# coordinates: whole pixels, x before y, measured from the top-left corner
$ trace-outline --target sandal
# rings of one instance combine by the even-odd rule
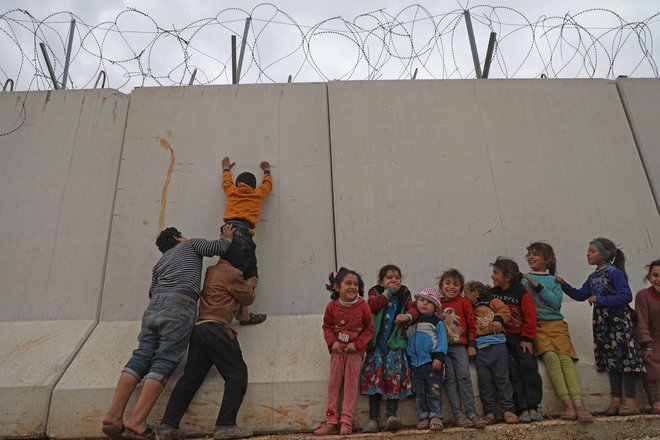
[[[102,431],[106,436],[112,440],[117,440],[122,439],[122,435],[125,430],[124,426],[118,427],[114,425],[110,424],[104,424],[102,427]]]
[[[121,438],[125,439],[134,440],[156,440],[156,433],[152,427],[148,426],[142,433],[138,433],[125,429],[122,434]]]
[[[263,322],[267,319],[267,315],[265,314],[250,313],[250,317],[249,320],[243,321],[239,321],[239,324],[243,326],[250,325],[254,325],[259,324]]]
[[[638,415],[640,414],[640,410],[636,404],[628,405],[623,405],[619,406],[618,410],[618,414],[621,416],[629,416]]]
[[[572,421],[576,420],[577,416],[577,411],[574,409],[571,409],[563,411],[560,414],[560,419],[565,420]]]
[[[592,423],[594,422],[594,418],[592,414],[585,408],[576,408],[576,416],[578,421],[582,423]]]
[[[495,423],[496,421],[496,416],[492,413],[488,413],[484,415],[483,419],[486,424],[487,425],[491,425]]]
[[[652,413],[657,415],[660,414],[660,402],[654,402],[652,408]]]
[[[428,430],[430,426],[430,421],[428,418],[420,420],[415,427],[419,430]]]
[[[436,417],[432,417],[430,421],[429,428],[432,431],[441,431],[445,428],[441,419]]]
[[[606,411],[606,416],[614,416],[618,415],[619,411],[619,406],[620,408],[621,403],[620,399],[612,399],[612,400],[609,406]]]
[[[505,411],[503,414],[503,418],[505,423],[508,424],[515,424],[519,423],[519,418],[514,413],[509,411]]]

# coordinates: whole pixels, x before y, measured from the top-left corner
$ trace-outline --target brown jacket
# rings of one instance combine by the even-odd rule
[[[198,321],[207,320],[212,320],[221,322],[226,324],[230,324],[237,312],[239,305],[249,305],[253,303],[255,298],[254,291],[243,278],[242,272],[225,260],[220,259],[216,265],[208,267],[205,277],[199,308]]]
[[[486,298],[477,300],[474,311],[476,323],[476,333],[477,337],[495,333],[495,331],[492,326],[493,321],[497,321],[502,325],[502,329],[501,333],[505,333],[504,329],[511,316],[511,313],[508,306],[499,299],[491,296]]]

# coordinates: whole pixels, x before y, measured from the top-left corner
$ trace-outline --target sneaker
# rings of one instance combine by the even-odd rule
[[[475,426],[473,422],[464,415],[460,415],[459,417],[455,418],[454,423],[455,426],[465,428],[472,428]]]
[[[544,417],[541,411],[535,410],[530,410],[529,413],[530,418],[532,422],[540,422],[544,420]]]
[[[486,421],[481,418],[476,414],[472,414],[469,418],[472,422],[474,426],[474,428],[479,429],[484,429],[486,426]]]
[[[335,424],[322,423],[313,433],[316,436],[335,435],[339,434],[339,431],[337,425]]]
[[[388,431],[396,431],[400,429],[401,429],[402,425],[401,419],[400,419],[396,416],[391,416],[386,419],[385,430]]]
[[[436,417],[434,417],[430,419],[430,424],[429,429],[432,431],[441,431],[445,428],[441,419]]]
[[[370,419],[365,426],[362,431],[364,433],[375,433],[379,432],[379,427],[378,420],[374,419]]]
[[[238,439],[250,437],[253,435],[253,432],[247,429],[241,428],[236,425],[228,426],[216,426],[215,432],[213,436],[214,440],[221,440]]]
[[[416,427],[419,430],[428,430],[430,426],[430,420],[427,418],[419,421]]]
[[[157,429],[157,438],[160,440],[178,440],[180,437],[180,433],[179,429],[169,425],[165,424],[160,424]]]

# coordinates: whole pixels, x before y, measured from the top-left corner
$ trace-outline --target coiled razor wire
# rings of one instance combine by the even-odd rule
[[[293,81],[408,79],[418,70],[417,79],[474,78],[475,71],[465,25],[464,8],[437,13],[419,5],[410,5],[393,14],[384,9],[367,12],[350,19],[337,16],[309,25],[299,24],[293,16],[269,3],[263,3],[249,11],[237,8],[222,9],[213,17],[201,18],[183,26],[167,25],[157,22],[149,13],[131,8],[124,9],[111,20],[93,24],[70,12],[58,12],[39,19],[27,10],[13,9],[0,15],[0,81],[13,78],[16,90],[42,90],[54,88],[38,45],[45,42],[59,84],[62,80],[70,20],[77,20],[67,82],[70,88],[91,88],[101,71],[107,74],[108,86],[126,92],[137,86],[161,86],[186,84],[196,68],[194,84],[231,84],[232,67],[230,37],[237,34],[240,45],[246,17],[251,17],[240,83],[261,83],[284,82],[290,74]],[[544,16],[531,20],[515,8],[479,5],[469,8],[483,66],[489,32],[497,32],[497,38],[490,71],[490,78],[530,78],[544,76],[550,78],[615,78],[621,75],[659,77],[652,34],[660,27],[660,12],[640,21],[630,22],[613,11],[599,8],[561,16]],[[598,28],[592,23],[606,23]]]

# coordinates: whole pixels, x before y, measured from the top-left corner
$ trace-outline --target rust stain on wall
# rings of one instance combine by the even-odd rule
[[[264,405],[257,405],[260,407],[264,408],[269,409],[274,412],[285,417],[288,416],[291,410],[290,408],[286,407],[278,406],[280,407],[275,407]]]
[[[175,153],[172,147],[169,142],[165,139],[160,138],[159,141],[160,146],[164,149],[169,150],[170,156],[170,163],[162,190],[161,201],[161,206],[159,218],[159,231],[162,231],[165,227],[165,216],[167,204],[167,193],[175,163]]]

